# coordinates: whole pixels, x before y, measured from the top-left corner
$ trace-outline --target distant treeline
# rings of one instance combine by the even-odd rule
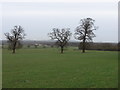
[[[87,48],[89,50],[96,50],[109,51],[117,51],[118,49],[118,44],[116,43],[90,43]],[[119,49],[120,51],[120,48]]]
[[[85,45],[87,46],[86,49],[89,50],[95,50],[110,51],[120,51],[120,43],[96,43],[90,42]],[[27,40],[21,42],[23,46],[27,46],[28,48],[28,45],[30,49],[30,46],[35,46],[36,48],[36,45],[42,45],[48,47],[46,46],[52,47],[56,47],[56,46],[55,42],[51,41],[34,41],[32,40],[28,41],[30,40],[26,41]],[[79,46],[79,42],[70,42],[69,41],[68,46],[77,47],[79,48],[77,49],[81,49],[83,47]],[[7,45],[7,41],[5,40],[3,40],[2,43],[3,46],[6,46]]]
[[[120,51],[120,43],[116,44],[118,43],[94,43],[90,42],[86,44],[86,50],[96,50],[109,51]],[[72,42],[68,44],[71,46],[78,46],[78,49],[83,49],[81,48],[83,47],[79,46],[79,43],[77,42]],[[80,44],[80,45],[81,45],[81,44]]]

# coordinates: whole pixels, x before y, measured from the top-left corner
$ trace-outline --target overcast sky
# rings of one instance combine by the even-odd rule
[[[98,42],[117,42],[118,40],[118,4],[117,0],[28,0],[5,0],[1,3],[2,15],[2,36],[0,32],[0,38],[5,39],[4,33],[6,32],[10,32],[11,29],[16,25],[20,25],[24,28],[25,32],[27,35],[25,39],[28,40],[50,40],[50,38],[46,34],[52,31],[52,28],[70,28],[71,31],[74,35],[75,28],[79,25],[80,21],[80,19],[87,18],[89,17],[94,19],[95,21],[95,25],[99,27],[94,33],[96,34],[96,36],[93,40],[93,41]],[[73,36],[72,36],[71,40],[75,40],[76,41]],[[0,15],[1,17],[1,13]]]

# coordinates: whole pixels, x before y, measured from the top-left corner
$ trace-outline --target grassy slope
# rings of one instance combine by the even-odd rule
[[[66,50],[64,54],[60,54],[57,49],[26,49],[22,50],[18,50],[16,54],[12,55],[11,53],[6,50],[3,51],[3,88],[9,88],[7,87],[13,88],[17,87],[21,88],[25,87],[25,88],[29,87],[38,88],[93,88],[114,88],[118,86],[117,84],[118,80],[117,76],[118,66],[118,61],[117,52],[113,52],[93,51],[88,51],[84,54],[79,51],[75,51],[71,49],[67,51]]]

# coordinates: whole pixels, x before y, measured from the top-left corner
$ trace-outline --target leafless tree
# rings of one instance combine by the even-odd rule
[[[20,41],[21,40],[24,38],[25,34],[23,28],[20,26],[13,26],[15,27],[11,30],[11,34],[9,33],[5,33],[6,38],[8,39],[9,47],[11,50],[12,48],[12,53],[15,53],[16,48],[17,48],[21,46]]]
[[[67,44],[70,39],[70,38],[72,34],[69,30],[71,29],[69,28],[62,28],[64,29],[53,28],[53,32],[49,33],[48,35],[51,39],[56,40],[57,40],[56,44],[61,48],[61,53],[63,53],[64,48]]]
[[[82,51],[84,54],[86,47],[86,42],[91,42],[93,37],[95,37],[95,33],[94,35],[93,30],[96,30],[97,28],[98,27],[94,26],[94,22],[96,21],[91,18],[84,18],[86,19],[81,19],[81,22],[79,26],[77,26],[76,30],[75,28],[75,32],[74,36],[75,34],[75,39],[80,40],[82,43],[81,42],[82,46]]]

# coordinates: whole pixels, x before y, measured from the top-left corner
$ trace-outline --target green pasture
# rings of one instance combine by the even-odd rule
[[[2,49],[0,47],[0,89],[2,89]]]
[[[54,48],[40,48],[32,49],[34,48],[30,49],[23,49],[17,50],[16,54],[12,54],[11,51],[6,50],[8,49],[3,49],[2,58],[3,75],[2,82],[3,88],[117,88],[118,86],[118,52],[114,51],[87,51],[84,54],[74,48],[67,48],[67,50],[65,50],[64,54],[60,54],[58,49]]]

